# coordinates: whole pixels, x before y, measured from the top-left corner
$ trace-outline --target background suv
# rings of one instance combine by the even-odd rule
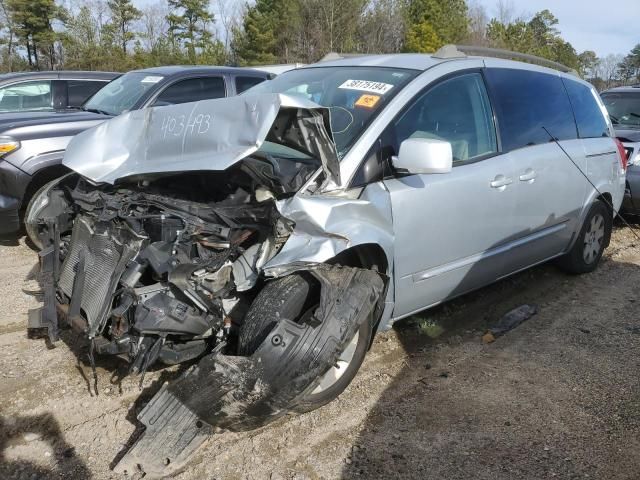
[[[603,92],[601,95],[607,109],[615,130],[616,135],[623,144],[628,158],[628,165],[625,196],[623,204],[624,213],[640,214],[640,84],[635,86],[619,87]]]
[[[78,133],[124,112],[154,106],[161,106],[233,96],[271,77],[269,73],[256,70],[224,67],[195,67],[169,66],[133,71],[121,76],[101,89],[82,107],[82,111],[0,115],[0,234],[15,232],[20,228],[20,214],[25,208],[35,192],[52,180],[68,172],[61,162],[66,147],[71,138]]]
[[[43,71],[39,72],[28,72],[12,73],[0,75],[0,113],[13,112],[23,112],[63,110],[70,108],[80,108],[84,102],[109,82],[121,75],[120,73],[106,72],[64,71]]]

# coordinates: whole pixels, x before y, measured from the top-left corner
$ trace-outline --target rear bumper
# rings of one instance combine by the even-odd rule
[[[29,175],[5,161],[0,160],[0,234],[4,234],[16,232],[20,229],[20,216],[19,216],[27,186],[31,178]]]

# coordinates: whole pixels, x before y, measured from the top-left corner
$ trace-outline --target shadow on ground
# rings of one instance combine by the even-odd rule
[[[640,274],[638,265],[606,259],[595,273],[579,277],[566,276],[551,265],[540,266],[395,325],[397,334],[407,354],[406,364],[368,415],[342,473],[343,479],[364,478],[502,479],[583,478],[632,479],[640,470],[640,360],[640,317],[633,308]],[[539,305],[540,313],[491,344],[483,344],[481,337],[488,327],[513,308],[526,303]]]
[[[7,479],[58,479],[63,476],[67,478],[88,479],[92,477],[88,468],[78,457],[73,447],[67,443],[57,421],[50,413],[38,415],[17,417],[0,417],[0,478]],[[35,457],[43,461],[34,461]]]

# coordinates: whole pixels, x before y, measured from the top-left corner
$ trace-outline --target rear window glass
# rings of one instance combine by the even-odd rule
[[[560,140],[577,139],[577,131],[572,109],[566,91],[559,76],[526,70],[510,69],[487,69],[486,73],[498,115],[503,149],[507,151],[529,146],[547,143],[551,140],[545,129]]]
[[[595,96],[595,92],[587,86],[577,82],[567,79],[562,79],[567,90],[571,104],[573,108],[580,138],[597,138],[609,136],[608,126],[601,109]]]

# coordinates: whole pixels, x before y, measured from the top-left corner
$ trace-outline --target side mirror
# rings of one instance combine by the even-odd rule
[[[433,174],[448,173],[451,171],[453,162],[452,147],[450,143],[442,140],[425,138],[410,138],[405,140],[401,143],[398,156],[392,157],[392,164],[398,170],[412,174]]]

